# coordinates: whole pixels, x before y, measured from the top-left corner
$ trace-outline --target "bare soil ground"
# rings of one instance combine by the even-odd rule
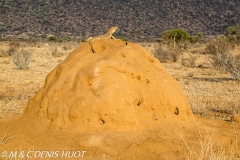
[[[43,143],[41,147],[52,145],[51,149],[55,149],[63,150],[66,148],[65,144],[72,149],[77,149],[88,150],[89,157],[85,159],[161,159],[184,159],[188,158],[193,159],[195,151],[196,153],[206,152],[202,150],[208,148],[219,155],[217,147],[223,152],[220,153],[226,157],[230,156],[236,159],[240,158],[240,124],[233,121],[231,110],[240,108],[240,84],[232,79],[228,74],[219,73],[213,69],[208,61],[208,56],[202,53],[205,46],[201,44],[191,47],[182,53],[180,60],[175,63],[163,63],[167,70],[178,80],[188,97],[193,111],[198,119],[198,124],[191,125],[185,124],[185,130],[181,131],[180,136],[178,131],[179,127],[173,130],[165,126],[160,126],[161,129],[157,129],[152,131],[136,131],[121,133],[107,132],[109,133],[95,133],[79,136],[69,133],[62,134],[51,131],[47,134],[42,136]],[[28,50],[32,55],[28,70],[18,70],[12,61],[10,56],[6,56],[0,57],[0,120],[4,120],[23,113],[27,103],[38,91],[43,86],[46,75],[66,58],[70,52],[78,46],[79,42],[49,43],[51,42],[38,42],[32,43],[20,42],[20,46],[15,51]],[[21,139],[32,143],[27,143],[28,146],[22,146],[26,150],[32,150],[32,148],[37,147],[41,139],[33,140],[34,135],[29,134],[29,137],[19,137],[19,139],[15,139],[15,149],[21,150]],[[194,69],[181,64],[181,59],[189,57],[191,54],[197,57]],[[8,142],[3,147],[3,142],[6,137],[10,137],[9,141],[11,141],[11,125],[4,134],[0,132],[1,147],[9,149]],[[0,55],[5,55],[10,49],[9,42],[0,42]],[[141,43],[150,53],[154,54],[154,43]],[[55,138],[50,136],[58,134],[58,142],[54,142]],[[88,146],[84,144],[89,144],[89,140],[96,145]],[[127,140],[132,138],[134,143],[127,143]],[[126,150],[122,155],[117,150]],[[235,48],[234,52],[240,52],[240,48]],[[173,138],[178,133],[178,139]]]

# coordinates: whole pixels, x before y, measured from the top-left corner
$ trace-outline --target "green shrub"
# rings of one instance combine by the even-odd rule
[[[42,21],[42,24],[45,25],[51,25],[52,23],[48,20],[46,19]]]
[[[47,39],[47,35],[44,34],[42,35],[41,36],[42,39]]]
[[[48,41],[56,41],[58,39],[56,37],[52,36],[51,35],[48,39]]]
[[[165,42],[169,42],[184,43],[188,42],[193,43],[198,43],[202,42],[203,38],[203,33],[201,33],[201,32],[197,34],[192,36],[190,35],[189,34],[186,30],[182,29],[180,29],[176,28],[176,29],[164,31],[162,34],[162,37]]]
[[[60,43],[64,41],[63,39],[58,39],[57,42],[61,42]]]
[[[201,32],[197,34],[189,37],[191,43],[198,43],[202,42],[203,38],[203,32],[202,34]]]
[[[240,25],[235,25],[237,26],[229,26],[227,29],[227,34],[230,35],[240,35]]]
[[[190,36],[187,31],[186,31],[183,29],[174,29],[172,30],[168,30],[163,32],[162,35],[163,40],[168,42],[175,41],[176,43],[181,42],[191,41],[190,40]]]
[[[240,25],[235,25],[237,26],[229,26],[226,31],[227,37],[229,42],[231,42],[233,44],[239,45],[240,43]]]

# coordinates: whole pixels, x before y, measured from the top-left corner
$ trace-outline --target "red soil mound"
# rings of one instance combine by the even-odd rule
[[[32,114],[48,120],[50,126],[56,126],[65,129],[79,132],[86,131],[99,131],[108,129],[119,130],[124,130],[140,128],[151,128],[166,120],[175,121],[184,121],[193,119],[192,111],[187,99],[178,83],[166,70],[157,59],[153,57],[142,47],[136,44],[123,42],[120,40],[103,40],[99,41],[94,41],[93,46],[98,53],[92,53],[91,49],[88,42],[82,44],[70,54],[66,60],[60,64],[47,76],[45,84],[36,96],[30,100],[25,112],[27,115]]]

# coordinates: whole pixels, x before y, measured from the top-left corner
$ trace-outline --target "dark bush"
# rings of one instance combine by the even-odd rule
[[[58,39],[56,37],[52,36],[51,35],[48,39],[48,41],[56,41]]]
[[[160,45],[159,45],[155,47],[154,51],[154,55],[158,60],[159,58],[159,61],[163,63],[168,62],[175,62],[179,59],[180,53],[171,51],[169,51],[162,49]]]
[[[226,40],[222,38],[218,38],[210,40],[210,42],[206,45],[205,54],[209,54],[216,55],[216,54],[220,53],[220,54],[228,52],[232,49],[232,45]]]
[[[7,53],[9,57],[10,56],[13,55],[17,50],[20,46],[21,45],[17,42],[13,42],[15,41],[9,43],[9,49]]]
[[[194,68],[196,65],[197,56],[191,55],[187,58],[185,58],[181,60],[181,64],[184,66]]]
[[[219,71],[222,72],[226,72],[235,80],[240,80],[240,54],[234,54],[234,55],[230,52],[232,48],[231,44],[227,41],[223,39],[216,39],[214,40],[213,40],[206,46],[205,53],[210,54],[210,58],[209,60],[214,68]]]

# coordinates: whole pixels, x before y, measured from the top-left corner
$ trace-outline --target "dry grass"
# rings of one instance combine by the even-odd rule
[[[26,51],[20,51],[22,52],[17,52],[12,54],[12,59],[14,63],[17,67],[19,69],[27,69],[29,68],[29,64],[30,60],[32,54]]]
[[[179,82],[182,86],[185,93],[188,97],[194,113],[207,117],[228,121],[232,121],[232,111],[235,110],[240,117],[239,104],[240,90],[239,86],[239,82],[235,81],[229,74],[216,71],[215,69],[209,61],[209,55],[203,54],[205,49],[205,45],[200,44],[198,45],[196,44],[187,50],[185,50],[179,59],[181,60],[176,63],[162,63],[166,68]],[[231,54],[235,54],[240,53],[240,46],[236,46],[233,50],[230,51]]]
[[[181,54],[180,53],[176,51],[172,51],[163,49],[163,48],[160,43],[156,45],[154,51],[153,55],[157,58],[158,58],[160,62],[177,62],[177,61],[179,58]]]
[[[79,45],[77,42],[55,43],[44,42],[38,41],[40,42],[17,42],[19,43],[16,48],[16,52],[21,52],[21,49],[32,53],[31,59],[29,65],[29,70],[16,70],[16,66],[12,61],[10,56],[0,57],[0,117],[6,117],[22,113],[29,99],[37,93],[39,89],[43,86],[46,75],[57,65],[65,59],[68,54]],[[61,57],[56,57],[52,56],[52,47],[54,44],[57,45],[59,51],[65,54]],[[13,46],[13,44],[9,45],[13,42],[6,42],[2,41],[4,42],[0,42],[1,50],[7,53],[9,50],[10,46]]]
[[[15,138],[15,134],[14,136],[12,133],[8,134],[3,135],[2,139],[1,137],[0,145],[2,145],[6,143],[12,139]]]
[[[238,152],[237,143],[237,133],[236,136],[236,146],[237,147],[228,149],[224,143],[225,142],[217,142],[217,143],[213,141],[214,131],[211,132],[211,134],[207,128],[206,129],[207,134],[204,138],[202,135],[199,129],[198,127],[198,132],[196,135],[196,136],[198,140],[198,144],[193,144],[191,147],[188,143],[181,134],[181,137],[183,142],[187,150],[187,153],[185,152],[182,153],[182,149],[180,147],[181,154],[184,159],[191,160],[205,160],[203,159],[212,160],[235,160],[237,157],[237,150]]]
[[[211,81],[212,79],[211,78],[207,79],[203,79],[199,78],[200,79],[196,79],[187,81],[180,82],[183,87],[186,94],[187,94],[194,113],[213,118],[214,119],[219,119],[223,120],[230,121],[232,120],[232,116],[231,114],[232,110],[239,110],[239,102],[240,90],[237,83],[233,81],[228,80],[224,80],[216,81]],[[193,78],[197,78],[197,74],[196,76]]]
[[[0,100],[4,101],[5,102],[11,101],[12,98],[16,96],[16,91],[14,87],[4,87],[6,88],[2,88],[0,91]]]
[[[58,45],[56,44],[52,44],[52,52],[51,52],[53,57],[59,57],[63,56],[63,54],[60,50],[59,52]],[[64,50],[65,50],[65,49],[64,48]]]
[[[234,49],[234,46],[228,41],[222,38],[218,38],[210,41],[207,45],[205,51],[205,53],[210,55],[209,58],[209,60],[213,67],[217,70],[223,73],[226,72],[235,80],[240,80],[240,62],[239,64],[240,58],[240,52],[238,53],[234,53],[230,52]]]
[[[184,66],[194,68],[196,65],[197,56],[195,55],[190,54],[188,58],[184,58],[181,60],[181,64]]]

